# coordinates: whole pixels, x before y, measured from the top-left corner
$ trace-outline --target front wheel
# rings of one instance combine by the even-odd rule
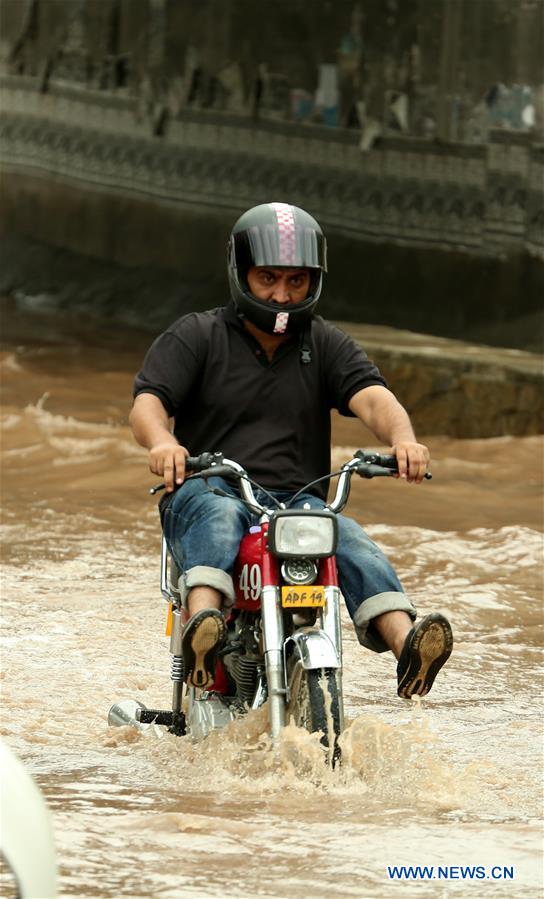
[[[339,691],[337,682],[336,669],[304,669],[301,660],[294,661],[289,682],[289,693],[290,699],[287,709],[287,721],[293,720],[296,726],[302,727],[311,732],[322,732],[321,743],[327,752],[327,759],[334,766],[340,756],[338,741],[341,732]]]

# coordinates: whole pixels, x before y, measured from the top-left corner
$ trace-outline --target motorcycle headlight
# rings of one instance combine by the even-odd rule
[[[313,560],[304,558],[291,558],[284,561],[281,566],[281,573],[286,584],[295,585],[309,585],[316,582],[318,571],[318,566]]]
[[[269,526],[268,537],[270,551],[275,555],[281,558],[305,557],[317,558],[330,556],[334,554],[337,546],[337,522],[336,517],[333,513],[326,510],[286,510],[274,514],[271,518]]]

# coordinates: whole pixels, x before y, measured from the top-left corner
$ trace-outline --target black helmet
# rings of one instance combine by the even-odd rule
[[[231,295],[238,310],[242,315],[264,332],[280,334],[298,332],[312,315],[321,293],[323,273],[326,269],[326,241],[318,222],[301,208],[283,203],[269,203],[256,206],[246,211],[237,221],[232,230],[228,247],[228,270]],[[254,266],[262,266],[310,269],[311,281],[308,295],[303,302],[284,304],[257,299],[250,291],[247,280],[247,271]]]

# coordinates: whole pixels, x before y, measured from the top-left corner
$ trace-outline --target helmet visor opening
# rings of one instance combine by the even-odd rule
[[[290,233],[285,234],[272,224],[260,224],[233,235],[236,266],[244,271],[253,266],[266,267],[316,268],[326,271],[325,242],[323,235],[310,228],[298,228]]]

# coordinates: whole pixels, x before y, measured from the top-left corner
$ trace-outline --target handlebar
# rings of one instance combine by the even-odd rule
[[[381,454],[373,451],[357,450],[352,459],[341,466],[336,492],[333,500],[324,507],[336,513],[341,512],[345,506],[349,497],[351,481],[354,474],[369,479],[376,477],[390,477],[398,474],[398,466],[396,456],[388,454]],[[259,515],[265,514],[268,510],[258,502],[253,491],[252,485],[245,470],[237,462],[224,458],[222,454],[206,452],[195,457],[187,456],[185,464],[186,470],[192,473],[192,477],[197,478],[223,477],[237,480],[242,500],[250,510]],[[153,495],[165,488],[165,483],[150,488],[149,493]],[[423,476],[428,480],[432,479],[432,474],[428,472]],[[297,495],[307,489],[303,488]],[[325,477],[333,477],[335,473]]]
[[[396,473],[398,468],[396,456],[391,454],[383,454],[373,451],[362,450],[360,449],[355,452],[354,457],[364,464],[372,464],[389,469]]]
[[[361,477],[370,478],[378,476],[390,476],[398,474],[397,456],[389,454],[381,454],[373,451],[357,450],[353,457],[361,462],[357,472]],[[424,478],[428,480],[432,480],[432,474],[426,471]]]
[[[257,514],[262,514],[267,510],[256,500],[247,473],[243,467],[233,460],[225,459],[222,453],[213,453],[205,452],[196,457],[186,456],[185,465],[186,471],[192,472],[192,478],[199,478],[220,477],[238,480],[241,497],[249,509]],[[166,484],[162,483],[149,489],[149,493],[153,495],[165,488]]]
[[[205,474],[206,470],[212,467],[221,465],[223,461],[223,454],[218,452],[217,453],[205,452],[196,457],[188,456],[185,461],[186,470],[201,475]]]
[[[211,469],[212,466],[217,466],[213,471],[213,475],[225,477],[228,474],[232,474],[230,467],[227,469],[223,466],[222,474],[217,474],[219,467],[223,460],[223,455],[220,453],[205,452],[195,457],[187,456],[185,460],[185,467],[186,471],[194,473],[201,477],[207,477],[212,476],[212,472],[207,473],[206,469]],[[149,492],[152,496],[165,489],[166,484],[160,483],[150,488]]]

